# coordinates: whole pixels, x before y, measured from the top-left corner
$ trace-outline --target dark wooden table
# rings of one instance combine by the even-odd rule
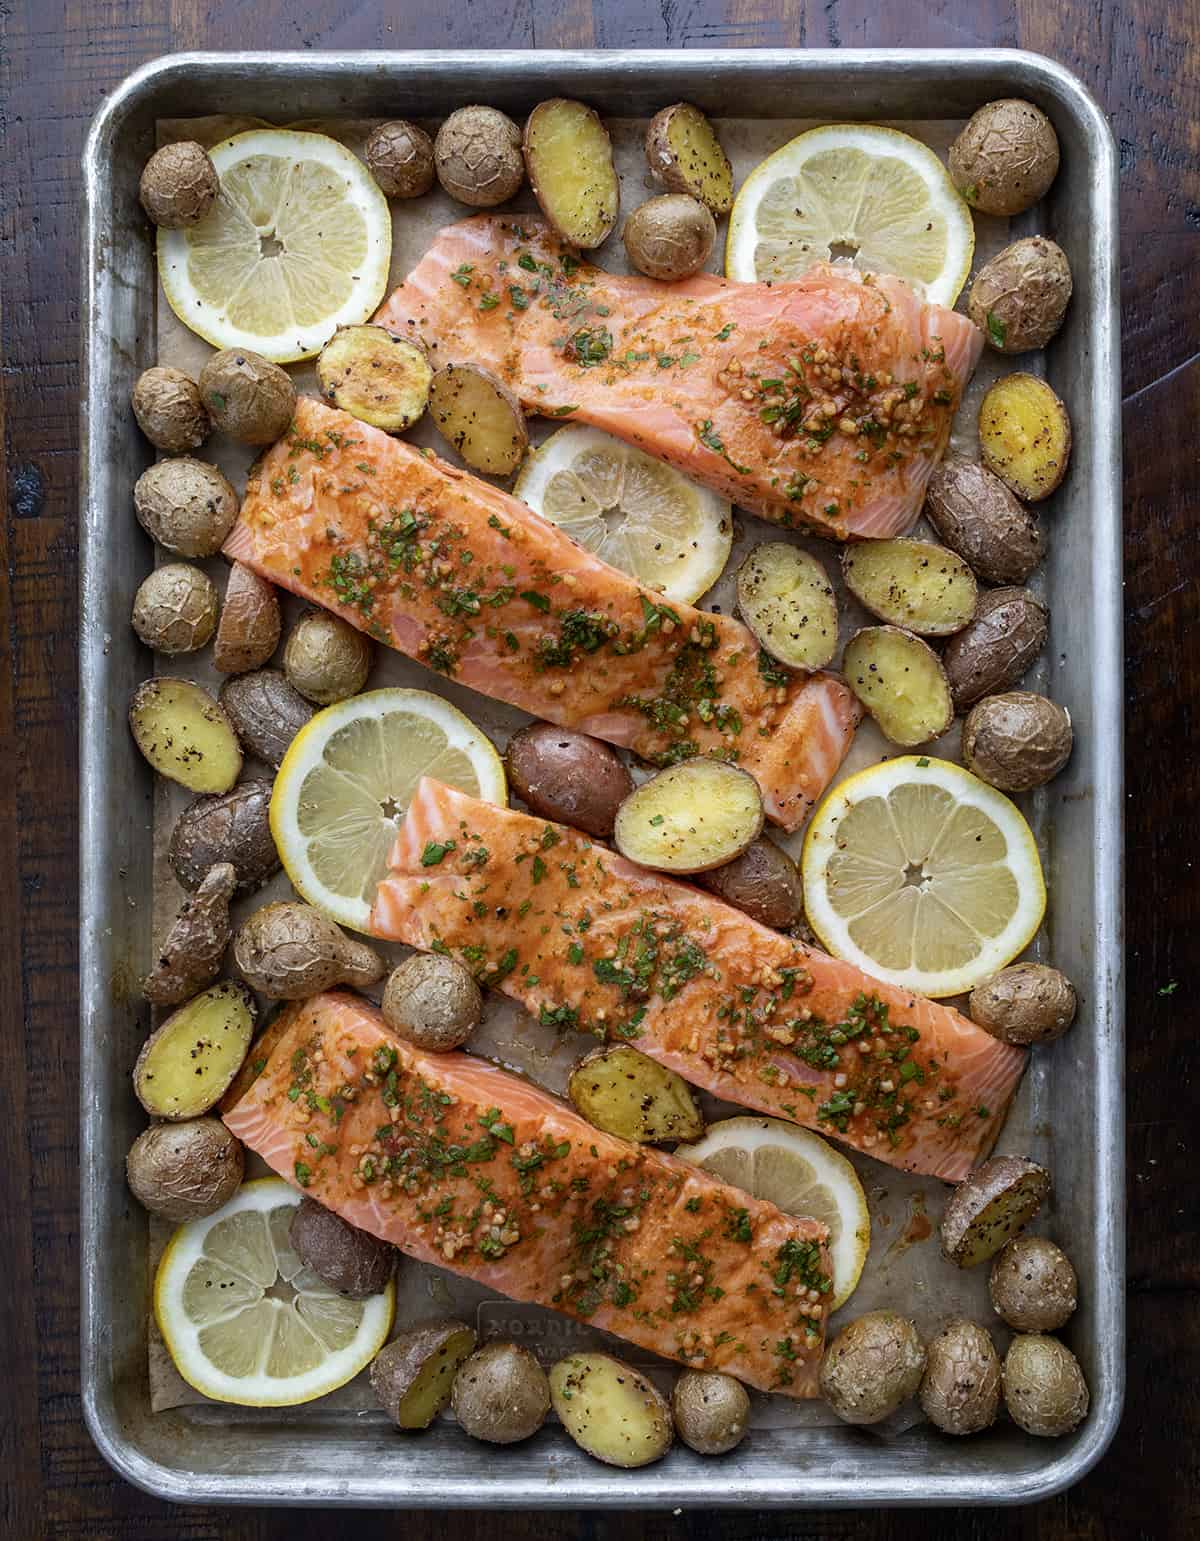
[[[1200,787],[1200,506],[1196,478],[1200,428],[1200,92],[1198,0],[1057,0],[898,0],[457,0],[390,5],[347,0],[21,0],[0,6],[0,220],[4,272],[0,388],[6,503],[0,583],[0,871],[4,965],[0,975],[0,1176],[0,1338],[5,1360],[0,1428],[0,1538],[216,1538],[392,1537],[395,1517],[172,1509],[127,1487],[101,1462],[81,1424],[77,1389],[76,571],[78,324],[78,156],[87,123],[104,93],[143,60],[180,49],[294,48],[1010,45],[1043,52],[1076,71],[1105,105],[1120,143],[1125,394],[1129,989],[1129,1393],[1123,1426],[1107,1458],[1073,1492],[1031,1510],[909,1514],[620,1516],[609,1520],[586,1515],[407,1517],[398,1522],[414,1537],[658,1535],[896,1538],[1182,1538],[1200,1535],[1200,1243],[1193,1162],[1200,1154],[1200,1100],[1190,1003],[1200,981],[1196,816]]]

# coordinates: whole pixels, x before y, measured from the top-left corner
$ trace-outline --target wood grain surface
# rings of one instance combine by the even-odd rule
[[[0,1211],[0,1339],[4,1357],[0,1452],[0,1537],[12,1539],[142,1537],[192,1541],[394,1537],[399,1523],[412,1541],[692,1536],[719,1541],[782,1537],[965,1541],[1004,1534],[1039,1541],[1172,1541],[1200,1534],[1200,1412],[1191,1377],[1200,1371],[1200,1222],[1191,1163],[1200,1157],[1200,1087],[1188,1005],[1200,981],[1200,891],[1195,813],[1200,794],[1200,500],[1197,472],[1200,413],[1200,54],[1200,0],[891,0],[409,0],[407,6],[348,0],[11,0],[0,5],[0,258],[3,262],[0,386],[5,498],[0,594],[0,892],[4,918],[0,988],[0,1166],[7,1199]],[[1127,1413],[1113,1449],[1076,1490],[1031,1510],[811,1515],[700,1514],[603,1517],[585,1514],[404,1516],[172,1509],[127,1487],[101,1462],[81,1424],[77,1391],[76,570],[78,330],[78,158],[87,123],[103,95],[143,60],[181,49],[629,46],[1008,46],[1044,51],[1079,74],[1108,111],[1120,146],[1124,339],[1128,798],[1130,1362]]]

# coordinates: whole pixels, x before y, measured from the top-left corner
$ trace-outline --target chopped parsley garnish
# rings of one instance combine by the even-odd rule
[[[469,287],[471,283],[471,276],[474,271],[473,265],[467,264],[462,264],[457,270],[450,275],[453,281],[465,288]]]
[[[446,855],[455,849],[456,844],[453,840],[442,843],[430,841],[425,845],[421,858],[421,865],[427,868],[440,864]]]
[[[1007,325],[1003,320],[995,315],[992,311],[988,311],[985,318],[987,331],[989,339],[995,348],[1002,349],[1006,341]]]

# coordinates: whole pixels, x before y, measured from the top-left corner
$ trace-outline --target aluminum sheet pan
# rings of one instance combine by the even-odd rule
[[[81,942],[83,1393],[86,1420],[103,1454],[134,1483],[180,1501],[428,1506],[788,1506],[1029,1501],[1068,1486],[1099,1458],[1118,1424],[1123,1386],[1123,1154],[1120,869],[1121,688],[1119,396],[1116,321],[1115,167],[1111,140],[1099,109],[1073,77],[1038,56],[1001,51],[749,52],[185,55],[158,61],[133,75],[99,110],[85,150],[82,616]],[[136,180],[162,119],[248,113],[275,121],[443,115],[448,104],[483,99],[519,115],[548,94],[582,95],[611,117],[633,120],[682,95],[716,116],[742,120],[749,102],[783,141],[794,120],[871,119],[922,124],[922,136],[939,144],[974,107],[1000,94],[1029,96],[1051,113],[1063,147],[1063,168],[1037,222],[1069,252],[1077,288],[1067,324],[1049,356],[1048,376],[1073,411],[1078,429],[1071,474],[1050,507],[1051,553],[1041,576],[1052,611],[1051,642],[1037,684],[1071,706],[1078,742],[1070,768],[1029,806],[1056,901],[1043,945],[1079,984],[1083,1006],[1074,1032],[1036,1057],[1000,1148],[1027,1150],[1052,1164],[1058,1190],[1049,1226],[1078,1262],[1083,1300],[1068,1335],[1090,1378],[1093,1411],[1077,1435],[1059,1442],[1029,1440],[1007,1424],[971,1441],[950,1441],[921,1425],[885,1443],[848,1427],[806,1427],[767,1412],[737,1453],[708,1462],[679,1447],[662,1464],[631,1474],[600,1468],[552,1427],[502,1458],[443,1423],[418,1439],[399,1439],[359,1396],[272,1414],[204,1404],[151,1413],[146,1340],[149,1227],[122,1183],[123,1154],[142,1123],[127,1077],[148,1020],[135,986],[151,949],[154,789],[124,727],[127,696],[152,665],[127,626],[131,596],[153,557],[129,510],[132,484],[151,456],[126,407],[131,382],[162,347],[151,246],[136,205]],[[897,1229],[880,1239],[903,1253],[912,1195],[892,1194]],[[505,1331],[539,1336],[539,1314],[515,1307],[501,1314]],[[433,1272],[423,1283],[435,1310],[447,1285]],[[951,1303],[907,1301],[919,1319]],[[999,233],[981,229],[981,248]]]

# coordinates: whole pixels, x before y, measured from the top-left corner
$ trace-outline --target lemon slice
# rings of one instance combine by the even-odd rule
[[[854,963],[883,980],[934,998],[964,993],[1007,964],[1026,947],[1042,921],[1047,897],[1035,838],[1021,813],[1006,797],[958,765],[929,757],[904,756],[870,767],[835,786],[818,809],[806,834],[801,861],[806,911],[813,930],[830,953]]]
[[[364,322],[377,308],[386,289],[391,251],[391,221],[386,198],[363,164],[339,142],[321,134],[266,128],[234,135],[208,152],[220,177],[220,193],[209,215],[192,227],[158,230],[159,277],[171,308],[187,326],[218,348],[246,347],[280,363],[311,357],[342,326]]]
[[[427,775],[478,798],[505,806],[508,792],[502,762],[490,740],[457,709],[438,696],[419,690],[392,688],[363,693],[329,707],[312,718],[291,743],[275,779],[270,810],[270,828],[287,876],[301,896],[349,928],[366,931],[378,881],[384,876],[398,826],[420,779]]]
[[[599,430],[571,424],[551,435],[526,462],[513,493],[599,558],[677,603],[693,603],[717,581],[728,558],[732,541],[731,505],[669,466]]]
[[[160,1261],[154,1285],[154,1311],[162,1337],[181,1376],[196,1389],[214,1400],[252,1406],[287,1406],[310,1401],[347,1383],[371,1361],[390,1333],[394,1310],[394,1283],[379,1294],[360,1300],[345,1299],[304,1266],[288,1244],[288,1227],[301,1195],[276,1176],[245,1183],[228,1203],[211,1215],[185,1224],[174,1234]]]
[[[752,1117],[737,1117],[711,1124],[701,1142],[676,1148],[675,1154],[699,1166],[721,1180],[772,1203],[787,1213],[818,1220],[830,1227],[829,1248],[834,1287],[830,1311],[840,1308],[857,1286],[870,1246],[870,1222],[865,1192],[851,1163],[817,1134],[780,1120]]]
[[[837,124],[804,132],[767,158],[746,178],[731,213],[726,250],[726,276],[743,281],[794,280],[814,264],[849,256],[859,270],[895,274],[907,281],[928,301],[952,307],[969,273],[975,241],[973,218],[938,157],[923,143],[895,130],[867,124]]]

